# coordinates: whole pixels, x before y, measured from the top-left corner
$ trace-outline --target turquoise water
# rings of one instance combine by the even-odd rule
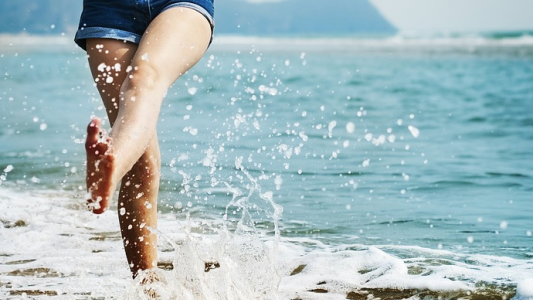
[[[388,246],[393,256],[406,257],[403,246],[449,251],[458,255],[487,255],[522,260],[532,278],[531,260],[533,256],[533,109],[533,46],[527,42],[516,43],[463,41],[449,43],[376,41],[304,41],[278,47],[267,41],[246,41],[239,43],[214,44],[202,61],[171,88],[164,103],[158,129],[163,158],[163,179],[159,208],[163,214],[185,219],[188,212],[192,219],[222,221],[233,190],[262,192],[252,194],[247,205],[254,225],[272,235],[274,208],[258,195],[271,190],[275,202],[284,208],[279,225],[282,238],[309,239],[309,248],[319,242],[333,248],[343,245]],[[0,51],[0,167],[3,175],[0,188],[12,190],[65,191],[82,203],[84,162],[83,144],[86,125],[92,115],[104,116],[84,55],[72,46],[48,47],[43,49],[2,46]],[[229,205],[228,222],[238,222],[242,208]]]

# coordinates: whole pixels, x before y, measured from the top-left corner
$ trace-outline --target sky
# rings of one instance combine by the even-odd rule
[[[525,30],[533,30],[533,0],[369,0],[382,14],[385,18],[401,31],[429,32],[440,31],[459,32],[482,31],[502,31]],[[287,0],[246,0],[250,2],[278,2]]]
[[[533,30],[533,0],[527,0],[370,0],[390,22],[402,31],[496,31]]]

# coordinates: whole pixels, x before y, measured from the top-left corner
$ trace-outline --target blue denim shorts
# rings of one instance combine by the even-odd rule
[[[174,7],[185,7],[193,9],[204,15],[209,22],[213,31],[214,25],[214,0],[83,0],[83,8],[78,29],[74,40],[82,49],[86,50],[86,39],[91,38],[107,38],[130,42],[138,44],[143,34],[152,20],[165,10]]]

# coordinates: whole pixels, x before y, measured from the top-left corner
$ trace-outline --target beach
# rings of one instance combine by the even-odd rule
[[[171,87],[163,105],[158,130],[162,152],[162,181],[158,208],[159,264],[163,280],[154,287],[170,298],[218,300],[233,299],[501,299],[530,300],[533,274],[532,197],[533,112],[527,108],[533,99],[533,44],[529,36],[425,37],[421,38],[397,36],[389,38],[290,39],[226,37],[214,42],[203,60]],[[122,247],[115,202],[107,213],[95,216],[85,209],[84,162],[85,128],[91,116],[105,117],[83,53],[60,38],[4,37],[0,39],[0,298],[6,299],[142,299],[143,286],[132,280]]]

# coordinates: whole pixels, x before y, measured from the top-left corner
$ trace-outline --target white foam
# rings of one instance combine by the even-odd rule
[[[531,278],[525,279],[518,283],[517,289],[517,293],[515,297],[511,299],[514,300],[532,300],[533,298],[533,277]]]
[[[346,299],[346,293],[364,288],[386,288],[443,291],[466,291],[475,289],[475,284],[482,281],[491,284],[518,284],[515,300],[533,300],[532,282],[530,266],[531,262],[504,257],[457,253],[411,246],[324,245],[318,240],[304,237],[275,239],[267,236],[250,234],[236,235],[224,229],[224,221],[187,220],[182,216],[166,214],[160,216],[160,260],[173,263],[175,267],[172,271],[161,271],[168,283],[162,286],[164,292],[185,299],[223,300],[228,299]],[[102,215],[94,215],[85,210],[82,198],[71,193],[54,191],[24,192],[1,188],[0,193],[0,272],[4,286],[0,295],[7,299],[18,299],[10,295],[10,291],[33,290],[53,291],[62,299],[72,299],[89,293],[92,298],[103,297],[110,299],[135,299],[142,288],[131,280],[120,239],[117,216],[112,210]],[[220,266],[205,273],[205,262],[218,262]],[[17,272],[24,271],[38,272],[34,275],[17,276]],[[318,289],[327,290],[327,294],[311,292]]]

